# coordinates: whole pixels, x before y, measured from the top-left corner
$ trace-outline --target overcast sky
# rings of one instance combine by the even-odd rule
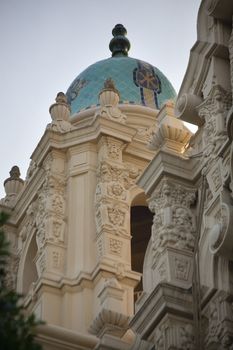
[[[196,40],[196,21],[200,0],[99,0],[0,0],[0,41],[1,45],[0,58],[1,133],[0,142],[0,198],[4,196],[3,182],[9,175],[10,168],[14,165],[19,165],[21,172],[21,177],[24,178],[30,161],[30,157],[45,129],[46,125],[50,122],[49,107],[54,101],[57,92],[66,90],[77,75],[87,67],[97,61],[111,56],[108,47],[112,36],[111,32],[116,23],[122,23],[127,29],[131,47],[129,56],[144,60],[159,68],[170,80],[177,92],[180,86],[187,67],[190,49]]]

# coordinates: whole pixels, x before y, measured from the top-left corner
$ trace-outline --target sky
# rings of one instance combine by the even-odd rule
[[[5,195],[3,183],[13,165],[18,165],[21,172],[21,177],[25,178],[31,155],[44,132],[46,126],[51,120],[48,110],[59,91],[66,92],[69,86],[76,76],[93,63],[111,56],[108,46],[112,36],[111,32],[116,23],[122,23],[127,29],[127,36],[131,43],[130,56],[146,61],[160,69],[169,79],[177,92],[178,92],[187,67],[190,50],[196,40],[196,21],[200,0],[89,0],[0,0],[0,100],[1,104],[0,147],[0,199]]]

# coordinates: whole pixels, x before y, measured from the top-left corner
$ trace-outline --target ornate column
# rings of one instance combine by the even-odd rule
[[[195,189],[171,180],[164,178],[156,189],[152,194],[149,200],[149,208],[154,214],[152,230],[152,246],[153,258],[152,262],[153,280],[153,285],[155,286],[164,281],[168,282],[186,289],[190,288],[192,283],[193,257],[193,252],[196,226],[195,223],[195,217],[192,211],[191,207],[195,202]]]
[[[130,232],[130,208],[128,204],[128,193],[127,189],[128,181],[128,171],[126,170],[122,160],[122,151],[124,147],[124,142],[112,137],[106,136],[102,136],[98,143],[98,158],[97,181],[95,201],[96,221],[96,241],[98,253],[98,265],[103,267],[106,271],[112,270],[112,277],[109,276],[100,283],[98,298],[100,302],[100,312],[90,328],[91,332],[99,336],[105,332],[120,336],[125,332],[128,326],[129,316],[132,312],[133,294],[134,285],[138,283],[139,276],[132,278],[130,285],[122,280],[126,277],[126,271],[131,271],[131,266],[130,243],[131,239]]]
[[[102,271],[99,276],[98,283],[95,289],[97,303],[96,310],[96,319],[91,323],[90,331],[98,336],[102,336],[106,332],[120,337],[125,332],[128,327],[129,316],[133,314],[133,296],[134,286],[139,282],[140,275],[131,271],[131,246],[130,223],[129,188],[139,174],[132,169],[129,164],[124,163],[122,154],[123,150],[127,143],[124,139],[124,134],[121,134],[122,130],[121,124],[125,124],[126,116],[122,114],[117,105],[119,100],[119,95],[111,80],[107,80],[103,89],[99,95],[101,107],[97,113],[95,118],[105,118],[117,122],[113,127],[119,131],[118,135],[110,136],[107,131],[99,136],[97,147],[98,160],[97,169],[97,180],[95,196],[96,245],[98,254],[97,270]]]
[[[121,141],[110,137],[102,136],[98,144],[98,162],[96,196],[95,205],[96,211],[97,242],[99,259],[103,260],[106,257],[115,260],[123,260],[128,266],[130,269],[130,262],[129,247],[130,243],[129,226],[129,217],[128,194],[125,185],[125,180],[127,176],[122,160],[122,150],[125,144]]]
[[[63,152],[54,150],[49,155],[44,163],[45,180],[41,189],[38,194],[38,198],[35,204],[35,218],[36,240],[38,248],[38,253],[36,257],[36,264],[39,276],[43,275],[43,276],[51,279],[58,280],[63,276],[64,272],[65,252],[66,248],[65,243],[65,234],[66,230],[65,217],[65,156]]]

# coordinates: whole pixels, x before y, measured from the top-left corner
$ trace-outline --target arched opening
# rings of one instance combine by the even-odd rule
[[[34,234],[29,245],[24,265],[23,276],[23,294],[25,295],[28,293],[32,283],[37,281],[38,277],[37,268],[36,269],[35,258],[38,250],[36,240],[35,234]]]
[[[131,208],[131,237],[132,235],[131,242],[131,262],[132,270],[143,274],[143,267],[144,259],[146,251],[151,235],[151,229],[153,221],[153,215],[147,206],[146,201],[145,195],[139,195],[133,202]],[[134,295],[134,300],[136,301],[140,295],[143,289],[142,280],[139,283],[135,288]]]

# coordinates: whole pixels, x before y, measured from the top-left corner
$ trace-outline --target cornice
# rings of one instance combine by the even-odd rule
[[[168,313],[183,317],[190,319],[194,318],[193,317],[192,298],[192,293],[180,287],[175,286],[167,283],[160,283],[147,298],[130,322],[130,326],[133,330],[135,332],[140,334],[142,339],[148,339],[150,335],[155,329],[158,324],[163,317]]]
[[[79,349],[87,350],[92,349],[96,346],[100,339],[92,335],[80,333],[76,331],[69,330],[63,327],[47,324],[45,325],[41,325],[37,327],[37,333],[36,338],[41,345],[47,346],[58,349],[65,349],[81,350]]]
[[[188,158],[180,157],[164,151],[159,151],[155,157],[147,167],[137,182],[138,186],[144,189],[144,190],[147,195],[151,195],[159,181],[160,181],[162,177],[167,176],[175,178],[180,181],[190,185],[194,185],[200,173],[199,164],[198,160]]]
[[[136,129],[130,126],[109,120],[105,118],[97,117],[96,119],[92,120],[92,124],[85,126],[81,125],[67,133],[60,133],[49,130],[46,130],[34,152],[31,157],[37,164],[41,164],[41,163],[51,148],[62,149],[67,149],[74,146],[89,142],[96,142],[101,135],[106,135],[114,137],[118,139],[127,143],[131,142],[133,137],[136,133]]]

